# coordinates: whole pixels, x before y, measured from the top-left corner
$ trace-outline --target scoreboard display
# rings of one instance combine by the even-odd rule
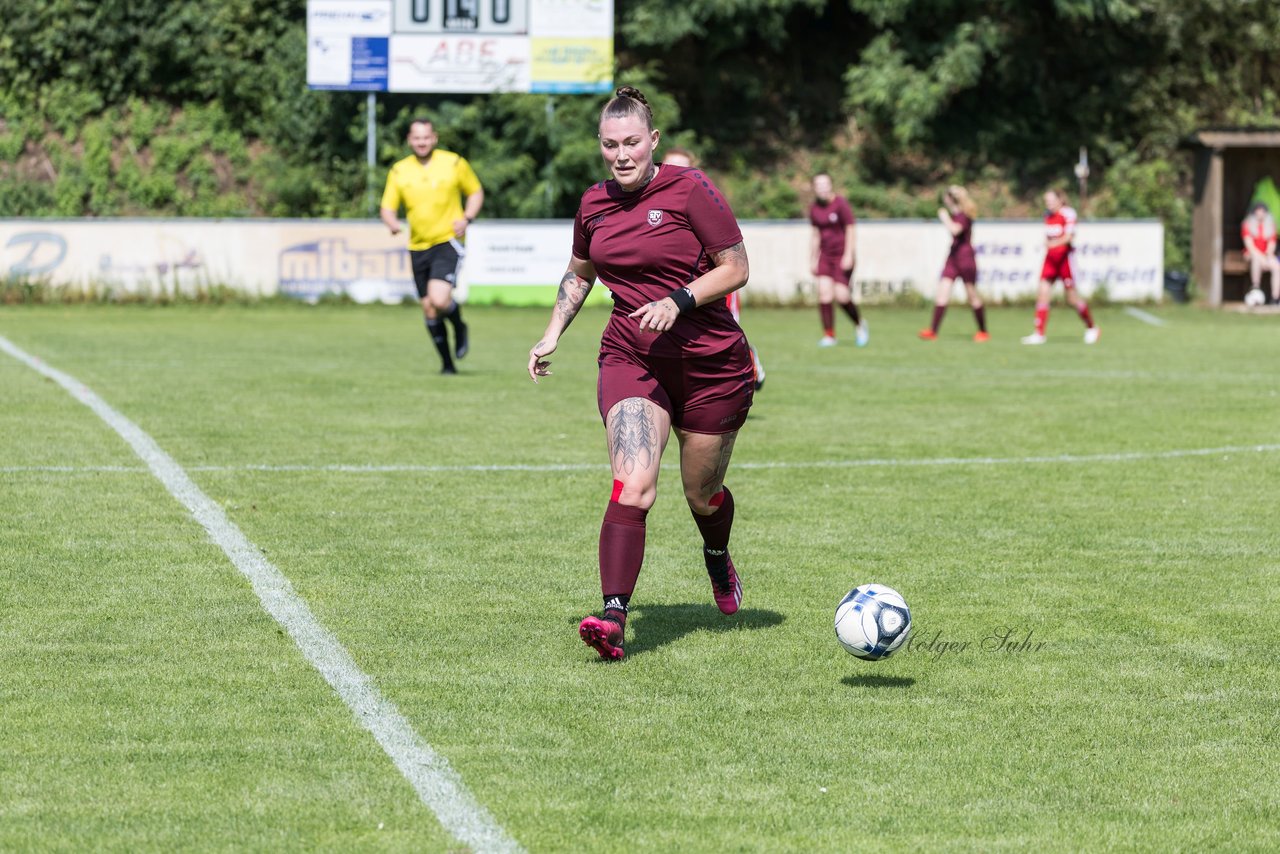
[[[504,91],[555,93],[595,93],[612,91],[614,0],[308,0],[308,85],[320,89],[439,93],[482,93]]]

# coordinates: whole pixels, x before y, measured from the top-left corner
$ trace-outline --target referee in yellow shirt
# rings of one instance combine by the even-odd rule
[[[436,148],[438,138],[430,120],[419,118],[411,122],[407,140],[413,154],[395,163],[389,173],[381,203],[380,218],[394,236],[402,230],[398,215],[401,205],[405,209],[410,231],[409,249],[416,288],[423,308],[426,327],[443,361],[442,374],[456,374],[444,320],[448,320],[454,329],[456,358],[462,359],[468,352],[468,330],[452,293],[465,251],[462,243],[468,226],[480,212],[484,199],[483,188],[468,162],[458,154]]]

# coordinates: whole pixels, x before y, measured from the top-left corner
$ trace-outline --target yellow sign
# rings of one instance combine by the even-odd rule
[[[545,93],[568,92],[610,92],[612,88],[613,40],[608,37],[535,37],[531,39],[532,46],[531,91]]]

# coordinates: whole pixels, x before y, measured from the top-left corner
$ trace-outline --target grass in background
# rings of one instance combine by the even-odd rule
[[[1102,343],[1085,348],[1073,313],[1056,309],[1045,348],[1020,347],[1030,311],[993,310],[991,344],[972,345],[969,312],[953,307],[937,343],[915,341],[927,311],[871,310],[871,347],[819,350],[816,312],[746,310],[745,325],[770,371],[729,470],[739,509],[733,548],[747,591],[736,619],[715,612],[671,456],[653,514],[625,663],[603,666],[576,637],[576,620],[599,605],[594,546],[610,483],[595,400],[595,353],[604,312],[584,311],[553,358],[554,375],[535,387],[523,374],[527,351],[545,324],[545,311],[469,309],[474,348],[459,377],[443,377],[412,307],[107,308],[76,306],[0,310],[0,334],[85,382],[152,435],[293,582],[317,615],[514,837],[531,850],[581,850],[606,839],[648,850],[973,849],[1270,848],[1280,844],[1279,666],[1280,542],[1268,502],[1280,468],[1276,451],[1086,462],[1001,462],[1033,457],[1140,454],[1273,443],[1280,402],[1265,355],[1275,333],[1267,319],[1160,308],[1168,327],[1149,327],[1115,309],[1101,312]],[[0,636],[0,848],[354,848],[441,850],[453,845],[365,732],[261,610],[244,580],[104,424],[55,386],[7,357],[0,358]],[[894,585],[914,608],[916,646],[873,665],[844,655],[831,633],[833,606],[850,587],[870,580]],[[332,471],[330,466],[564,465],[568,471]],[[988,464],[903,465],[960,456]],[[1031,648],[992,650],[1003,632]]]

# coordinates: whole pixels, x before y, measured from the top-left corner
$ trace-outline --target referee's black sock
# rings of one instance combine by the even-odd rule
[[[427,318],[425,322],[426,328],[434,344],[442,359],[444,368],[449,371],[454,367],[450,351],[447,332],[444,322],[438,319]]]
[[[461,313],[460,304],[455,301],[453,301],[449,310],[443,316],[457,329],[459,325],[463,323]]]
[[[460,306],[455,300],[448,311],[444,316],[452,324],[455,338],[455,354],[458,359],[463,359],[469,352],[469,340],[467,324],[462,319]]]

